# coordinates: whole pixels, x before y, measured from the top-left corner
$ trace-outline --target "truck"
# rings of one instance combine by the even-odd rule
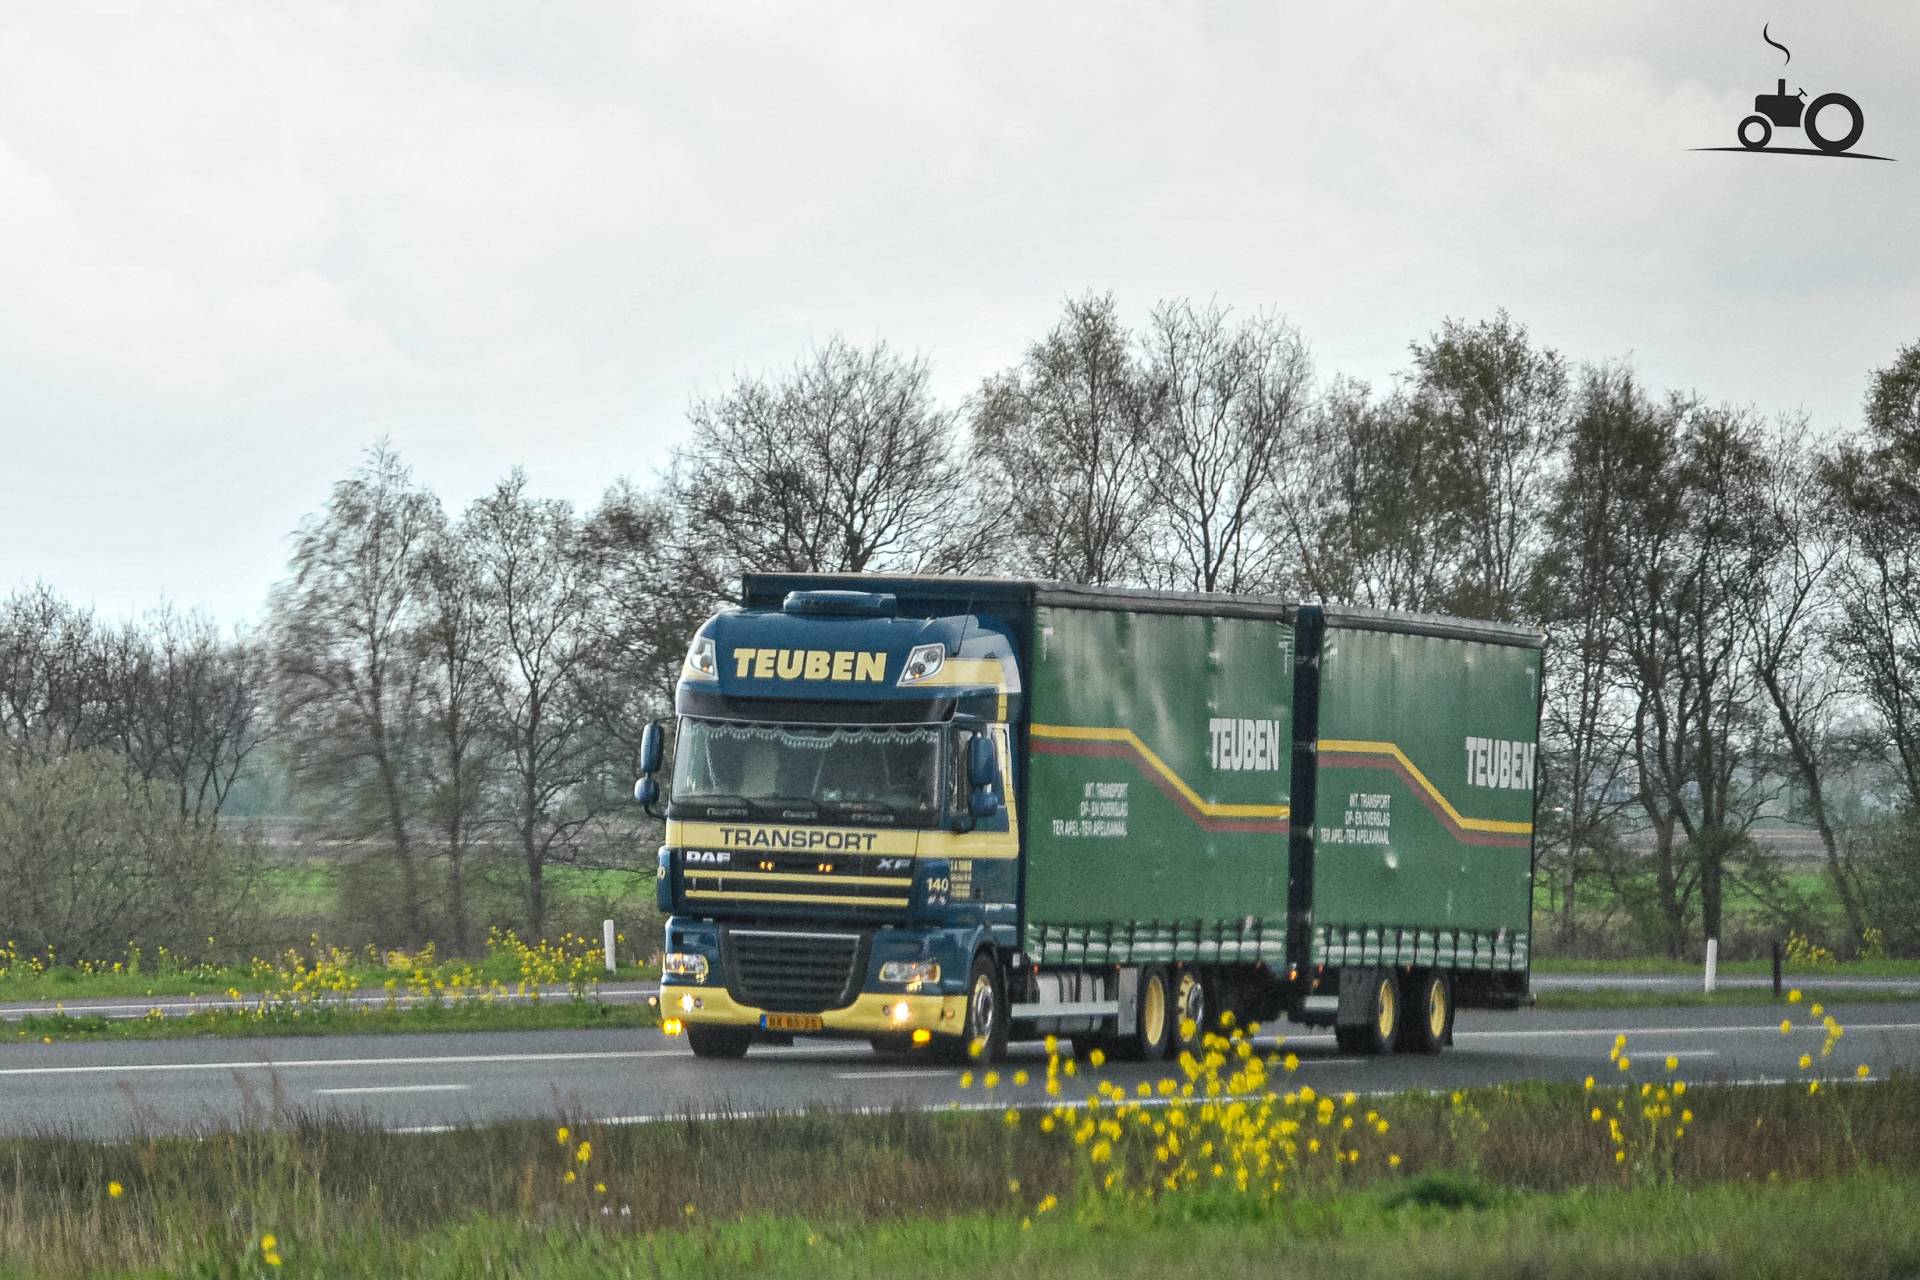
[[[703,1058],[729,1059],[800,1034],[864,1038],[881,1052],[995,1060],[1012,1040],[1052,1037],[1135,1061],[1195,1050],[1224,1023],[1289,1021],[1333,1029],[1346,1053],[1436,1052],[1451,1041],[1456,1007],[1515,1007],[1528,996],[1542,633],[1519,626],[1259,596],[1119,589],[1000,577],[746,574],[738,606],[718,612],[693,635],[677,682],[672,766],[663,779],[666,725],[643,730],[636,798],[665,819],[656,893],[666,919],[660,997],[665,1024]]]

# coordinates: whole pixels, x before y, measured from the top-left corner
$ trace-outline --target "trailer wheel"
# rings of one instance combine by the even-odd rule
[[[953,1063],[994,1062],[1004,1059],[1009,1029],[1009,1017],[1004,986],[998,968],[989,954],[983,952],[973,960],[968,981],[962,1031],[958,1036],[937,1036],[936,1043],[940,1058]],[[981,1046],[977,1056],[972,1050],[976,1040]]]
[[[1119,1056],[1132,1061],[1149,1061],[1164,1058],[1173,1037],[1176,1007],[1167,970],[1163,966],[1153,965],[1142,970],[1139,982],[1136,1023],[1118,1038]]]
[[[1185,1052],[1200,1054],[1214,1014],[1214,1003],[1212,985],[1203,973],[1195,969],[1182,967],[1174,987],[1174,1003],[1173,1034],[1168,1038],[1168,1057]]]
[[[744,1057],[753,1041],[753,1028],[693,1023],[688,1023],[685,1028],[688,1043],[696,1057],[707,1059],[738,1059]]]
[[[1450,982],[1445,971],[1433,970],[1409,975],[1403,993],[1407,1007],[1407,1021],[1398,1046],[1402,1051],[1431,1054],[1438,1053],[1450,1040],[1454,1009]]]
[[[1343,1052],[1361,1055],[1375,1055],[1393,1052],[1401,1033],[1402,1012],[1398,984],[1393,971],[1383,969],[1375,972],[1367,990],[1363,1020],[1355,1023],[1336,1025],[1336,1042]]]

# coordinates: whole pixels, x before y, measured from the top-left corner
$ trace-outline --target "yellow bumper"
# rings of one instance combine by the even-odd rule
[[[861,993],[849,1007],[821,1012],[821,1032],[866,1035],[887,1032],[909,1032],[918,1028],[958,1035],[964,1022],[965,995],[910,995]],[[765,1010],[739,1003],[723,987],[674,985],[661,988],[661,1016],[679,1018],[682,1022],[735,1026],[759,1026]],[[890,1010],[903,1002],[909,1011],[906,1020],[895,1020]],[[695,1003],[692,1009],[685,1008],[684,997],[691,997]]]

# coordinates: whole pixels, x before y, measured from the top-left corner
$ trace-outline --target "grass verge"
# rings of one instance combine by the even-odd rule
[[[1362,1153],[1351,1162],[1332,1150],[1289,1164],[1283,1193],[1237,1192],[1231,1168],[1163,1192],[1150,1135],[1100,1156],[1074,1130],[1101,1113],[845,1112],[604,1126],[563,1117],[408,1137],[345,1121],[307,1119],[274,1096],[259,1099],[254,1126],[116,1143],[49,1135],[0,1141],[0,1273],[41,1280],[87,1275],[647,1276],[1011,1274],[1032,1266],[1066,1277],[1143,1277],[1226,1265],[1268,1275],[1288,1255],[1302,1269],[1340,1275],[1880,1276],[1909,1273],[1920,1256],[1920,1081],[1900,1077],[1853,1088],[1694,1086],[1684,1141],[1629,1139],[1626,1159],[1587,1113],[1644,1096],[1637,1085],[1505,1087],[1454,1095],[1308,1101],[1305,1132]],[[1342,1136],[1348,1115],[1392,1115],[1391,1133]],[[1192,1107],[1195,1143],[1207,1129],[1204,1107]]]
[[[1786,1006],[1785,998],[1777,998],[1766,988],[1722,988],[1710,997],[1701,992],[1682,992],[1610,989],[1584,990],[1554,990],[1535,992],[1535,1007],[1542,1010],[1601,1010],[1659,1008]],[[1920,1002],[1920,990],[1841,988],[1825,988],[1813,985],[1798,989],[1806,1000],[1839,1007],[1854,1004]]]
[[[35,1014],[0,1024],[0,1041],[125,1041],[215,1037],[234,1038],[481,1031],[513,1031],[591,1028],[645,1028],[659,1025],[657,1010],[642,1002],[614,1004],[592,999],[574,1000],[564,996],[540,1001],[433,1003],[404,1007],[340,1007],[312,1005],[265,1011],[214,1010],[157,1018],[118,1019],[72,1014]]]

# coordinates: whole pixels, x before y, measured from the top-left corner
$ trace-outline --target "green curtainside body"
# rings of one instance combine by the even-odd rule
[[[1311,961],[1330,966],[1383,963],[1488,970],[1525,970],[1530,926],[1533,808],[1540,663],[1537,641],[1503,643],[1387,629],[1384,623],[1348,627],[1329,609],[1320,645],[1312,830]]]
[[[1278,961],[1285,957],[1293,686],[1293,630],[1282,610],[1254,617],[1040,604],[1033,615],[1023,913],[1026,949],[1040,963],[1133,963],[1171,960]]]

